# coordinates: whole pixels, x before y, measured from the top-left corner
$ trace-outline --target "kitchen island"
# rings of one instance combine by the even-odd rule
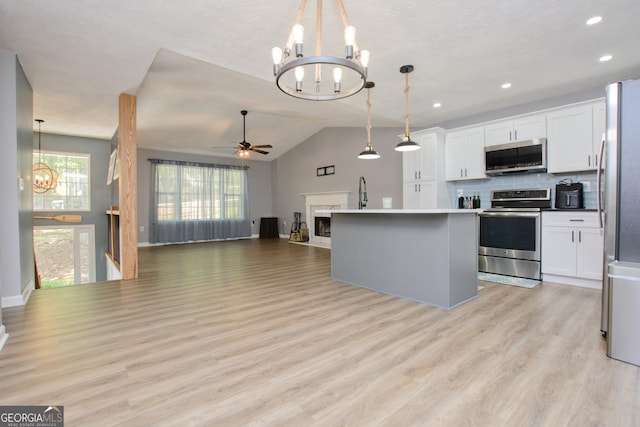
[[[477,217],[479,210],[451,209],[370,209],[366,210],[327,210],[321,212],[331,216],[331,273],[334,280],[444,308],[450,309],[477,297],[478,246]]]

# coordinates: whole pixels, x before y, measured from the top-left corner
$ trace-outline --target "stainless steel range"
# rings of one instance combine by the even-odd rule
[[[540,279],[541,275],[540,270],[541,253],[540,249],[541,233],[541,209],[551,208],[551,189],[500,190],[491,192],[491,208],[479,214],[479,271],[535,279]]]

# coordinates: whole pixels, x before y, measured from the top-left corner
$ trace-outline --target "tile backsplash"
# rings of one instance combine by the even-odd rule
[[[490,208],[490,194],[492,190],[522,189],[539,188],[551,188],[552,207],[555,207],[555,187],[562,179],[570,179],[573,183],[582,182],[584,190],[584,204],[586,209],[596,209],[597,201],[596,176],[596,172],[582,172],[584,173],[566,174],[554,174],[540,173],[516,174],[492,177],[487,179],[479,180],[454,182],[453,191],[450,195],[451,199],[452,207],[457,207],[457,193],[460,188],[463,192],[464,197],[469,196],[479,195],[481,199],[481,208]]]

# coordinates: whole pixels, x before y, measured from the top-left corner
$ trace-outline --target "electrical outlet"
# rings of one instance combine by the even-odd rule
[[[457,189],[457,197],[462,197],[464,194],[463,189]]]
[[[582,183],[583,185],[584,191],[588,192],[591,191],[590,184],[591,186],[591,182],[590,181],[586,181]]]
[[[287,230],[286,229],[286,225],[287,225],[285,220],[284,222],[283,220],[283,229]]]
[[[140,226],[139,229],[139,230],[141,233],[144,232],[144,226]]]

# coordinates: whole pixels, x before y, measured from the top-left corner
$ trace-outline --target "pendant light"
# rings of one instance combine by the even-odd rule
[[[400,72],[405,74],[405,87],[404,92],[406,96],[406,111],[404,119],[405,121],[405,135],[402,141],[396,145],[395,150],[401,152],[418,150],[421,148],[419,144],[411,140],[410,136],[409,127],[409,75],[414,69],[413,65],[405,65],[400,68]]]
[[[38,124],[38,162],[34,163],[32,168],[33,180],[33,192],[39,194],[43,194],[49,191],[54,190],[57,186],[58,172],[50,167],[42,161],[41,144],[41,124],[45,121],[41,119],[34,119]]]
[[[361,152],[358,156],[359,159],[377,159],[381,157],[379,153],[372,148],[371,141],[371,119],[370,115],[371,107],[370,93],[370,89],[374,87],[376,83],[368,81],[365,85],[366,90],[367,88],[367,129],[367,143],[364,151]]]

